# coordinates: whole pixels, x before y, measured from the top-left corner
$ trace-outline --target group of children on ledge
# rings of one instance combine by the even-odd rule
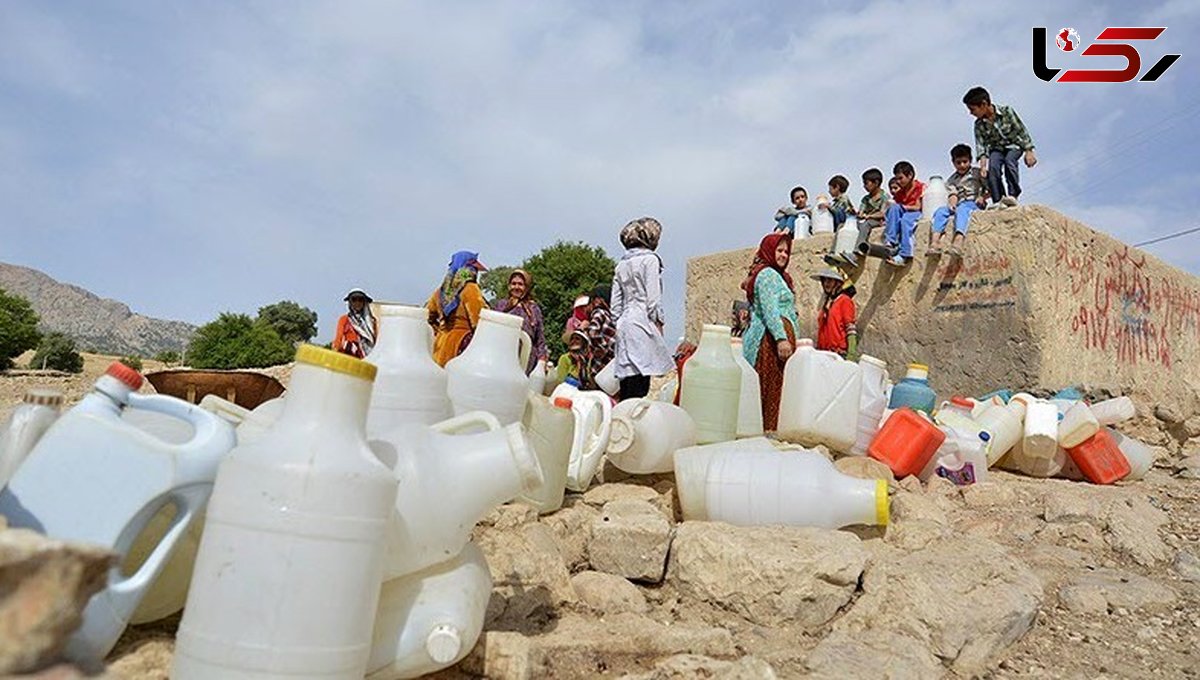
[[[993,208],[1014,207],[1021,192],[1018,161],[1023,158],[1026,167],[1033,167],[1037,161],[1031,136],[1016,112],[1008,106],[994,104],[986,88],[974,87],[965,94],[962,101],[975,120],[974,166],[971,146],[958,143],[949,151],[954,170],[946,181],[949,205],[939,208],[930,216],[931,240],[928,255],[936,257],[944,253],[960,258],[972,212],[986,207],[991,199]],[[816,206],[808,206],[808,192],[799,185],[790,191],[790,203],[775,213],[776,231],[795,235],[799,219],[802,230],[811,223],[814,210],[827,210],[832,217],[835,231],[840,230],[850,215],[855,216],[857,223],[857,246],[868,243],[872,230],[883,226],[888,257],[884,261],[898,267],[907,266],[914,254],[916,224],[922,217],[922,201],[926,186],[917,178],[913,165],[907,161],[899,161],[894,165],[887,191],[883,189],[884,174],[876,167],[861,173],[862,185],[866,193],[856,209],[848,195],[849,181],[844,175],[836,175],[827,182],[828,195],[818,196]],[[856,268],[860,252],[835,252],[832,248],[825,258],[832,266]],[[947,227],[953,219],[953,236],[947,236]]]

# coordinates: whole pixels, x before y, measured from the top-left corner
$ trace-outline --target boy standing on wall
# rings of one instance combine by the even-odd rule
[[[915,169],[909,161],[901,161],[896,163],[893,170],[898,189],[893,196],[895,203],[889,206],[885,214],[887,244],[896,251],[896,255],[885,261],[894,266],[901,267],[906,266],[913,256],[916,225],[921,216],[921,204],[923,196],[924,184],[915,178]]]
[[[1004,207],[1015,206],[1021,192],[1018,161],[1023,155],[1025,165],[1031,169],[1037,162],[1033,140],[1018,114],[1010,106],[994,104],[987,90],[977,85],[966,92],[962,100],[975,120],[974,129],[977,156],[981,174],[987,181],[992,201]]]

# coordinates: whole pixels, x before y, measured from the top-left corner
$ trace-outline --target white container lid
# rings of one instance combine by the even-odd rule
[[[859,363],[866,363],[881,369],[887,369],[887,362],[883,360],[870,355],[862,354],[859,358]]]
[[[378,304],[378,312],[381,317],[406,317],[426,321],[428,318],[428,312],[426,308],[409,305],[384,303]]]

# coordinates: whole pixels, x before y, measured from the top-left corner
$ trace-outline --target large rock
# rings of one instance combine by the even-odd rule
[[[1123,488],[1101,488],[1079,485],[1065,485],[1046,495],[1043,516],[1047,522],[1061,524],[1084,522],[1102,530],[1111,548],[1145,566],[1152,566],[1171,559],[1173,553],[1163,540],[1159,530],[1167,521],[1166,514],[1151,504],[1139,490]]]
[[[820,642],[804,661],[813,680],[841,680],[845,678],[888,678],[894,680],[908,679],[919,680],[940,677],[944,674],[944,668],[938,658],[921,641],[883,629],[872,629],[850,634],[844,631],[835,631]]]
[[[794,625],[812,631],[828,623],[852,599],[868,559],[868,553],[858,538],[850,533],[812,528],[766,527],[743,528],[720,523],[686,522],[678,527],[671,553],[668,580],[684,597],[707,603],[761,625],[772,626]]]
[[[764,661],[752,656],[744,657],[736,661],[728,661],[692,654],[680,654],[658,662],[651,673],[625,675],[621,680],[695,680],[699,679],[716,680],[773,680],[777,677],[772,667]]]
[[[557,545],[557,539],[550,528],[540,523],[522,525],[514,531],[485,531],[480,533],[477,543],[486,556],[494,585],[491,601],[488,607],[488,627],[505,627],[523,630],[536,629],[539,625],[556,617],[559,604],[576,601],[576,595],[571,585],[570,576]]]
[[[1059,599],[1067,609],[1076,613],[1103,614],[1119,608],[1134,610],[1155,606],[1173,605],[1177,599],[1176,593],[1170,588],[1133,573],[1110,569],[1100,569],[1083,574],[1059,590]]]
[[[571,583],[580,600],[589,607],[602,615],[611,615],[628,612],[646,613],[649,608],[646,598],[637,587],[624,578],[610,574],[592,571],[586,571],[574,575],[571,579]]]
[[[0,675],[36,670],[54,660],[61,652],[68,638],[82,622],[82,612],[91,596],[105,587],[109,568],[115,563],[115,555],[109,551],[90,546],[70,544],[48,539],[32,530],[0,530]]]
[[[970,537],[954,537],[891,561],[873,563],[864,580],[864,592],[851,610],[835,623],[835,629],[855,636],[882,631],[913,639],[962,674],[980,673],[997,661],[1001,652],[1029,630],[1041,605],[1044,593],[1040,580],[1026,565],[1012,557],[1004,548],[988,540]]]
[[[672,530],[671,524],[659,509],[646,500],[627,499],[610,501],[604,507],[599,517],[593,521],[591,541],[588,546],[589,561],[593,569],[634,580],[655,583],[662,581],[670,546]]]

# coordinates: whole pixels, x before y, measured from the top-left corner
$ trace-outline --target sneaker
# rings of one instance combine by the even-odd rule
[[[1009,195],[1002,198],[1000,202],[1003,206],[1008,207],[1016,207],[1018,204],[1017,198],[1013,196]]]
[[[897,255],[887,259],[883,261],[888,264],[900,268],[907,266],[907,261],[903,258]]]
[[[993,202],[988,205],[986,209],[991,211],[1000,210],[1006,207],[1008,207],[1001,202]]]

